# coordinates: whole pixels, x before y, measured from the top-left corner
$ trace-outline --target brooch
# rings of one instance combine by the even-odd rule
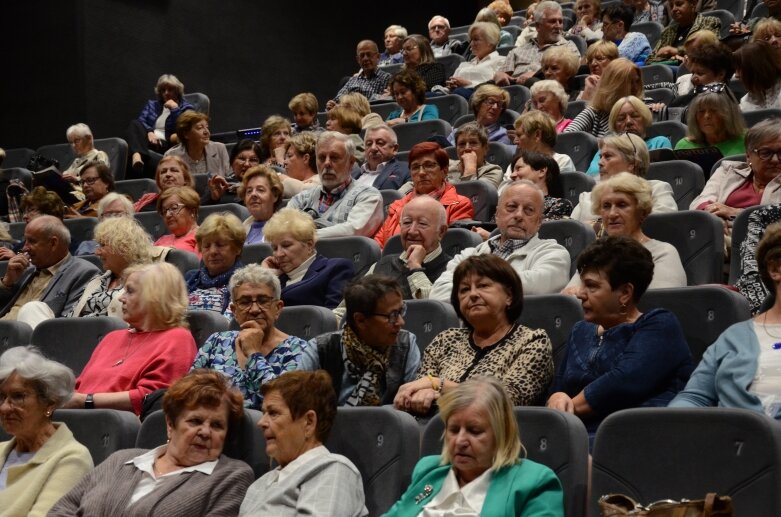
[[[423,492],[419,494],[415,497],[415,504],[419,504],[425,499],[430,496],[433,491],[433,486],[428,484],[423,487]]]

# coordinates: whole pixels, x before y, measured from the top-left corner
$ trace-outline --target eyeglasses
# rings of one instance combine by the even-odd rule
[[[375,313],[371,314],[374,316],[380,316],[386,318],[388,323],[391,325],[397,324],[399,319],[405,317],[407,310],[407,305],[404,301],[400,309],[387,314]]]
[[[422,170],[428,173],[435,171],[439,166],[438,162],[428,161],[427,162],[411,164],[410,168],[410,172],[415,173]]]
[[[165,208],[161,209],[161,213],[165,216],[172,215],[178,215],[186,206],[182,204],[175,204]]]
[[[429,30],[438,31],[442,31],[446,30],[447,27],[446,26],[441,24],[436,24],[438,25],[433,25],[429,27]]]
[[[13,407],[19,408],[23,406],[29,393],[23,392],[15,392],[8,395],[0,392],[0,407],[3,403],[7,402]]]
[[[88,178],[84,179],[84,178],[80,180],[80,184],[83,186],[85,185],[90,186],[96,183],[100,178],[99,176],[95,176],[97,177]]]
[[[714,93],[722,93],[728,86],[724,83],[710,83],[712,84],[699,85],[695,87],[695,93],[698,94],[707,92]]]
[[[762,161],[771,161],[775,155],[781,163],[781,149],[777,150],[766,148],[762,148],[760,149],[753,149],[753,152],[757,154]]]
[[[416,46],[404,47],[402,48],[401,52],[404,53],[410,53],[419,48],[418,47],[416,44]]]
[[[501,101],[495,99],[489,98],[487,98],[482,102],[490,107],[497,107],[504,108],[504,103]]]
[[[274,298],[266,297],[263,297],[255,299],[243,298],[236,301],[235,304],[240,311],[245,312],[251,310],[253,305],[257,304],[260,309],[264,311],[270,309],[271,305],[275,300]]]
[[[237,156],[235,160],[242,163],[259,164],[260,162],[258,158],[254,156],[251,157],[247,157]]]

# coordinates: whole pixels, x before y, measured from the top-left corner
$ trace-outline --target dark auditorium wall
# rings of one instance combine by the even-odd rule
[[[288,116],[287,103],[292,94],[308,90],[316,94],[322,105],[334,94],[338,79],[357,70],[354,57],[356,41],[367,37],[376,40],[382,50],[383,29],[391,23],[399,23],[412,32],[427,34],[426,23],[433,14],[444,13],[454,26],[468,24],[483,2],[413,1],[402,0],[391,4],[362,1],[320,2],[275,2],[240,0],[56,0],[39,2],[14,2],[7,4],[3,18],[3,84],[0,99],[0,147],[32,147],[65,141],[64,131],[71,123],[88,122],[97,138],[124,135],[128,123],[153,94],[153,85],[161,72],[175,73],[184,83],[187,91],[205,92],[211,98],[212,132],[219,132],[260,125],[265,116],[276,112]],[[393,11],[381,9],[389,4]]]

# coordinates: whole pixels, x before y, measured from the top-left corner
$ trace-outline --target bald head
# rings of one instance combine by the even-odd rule
[[[499,200],[496,216],[496,222],[501,234],[501,240],[512,239],[528,240],[538,232],[543,220],[544,195],[540,189],[528,180],[519,180],[509,185],[503,192]]]
[[[447,229],[447,214],[441,203],[432,197],[423,195],[414,198],[403,207],[400,222],[402,246],[407,251],[411,245],[419,245],[424,248],[427,254],[435,250],[439,244]]]
[[[380,56],[377,44],[371,40],[361,40],[357,46],[356,54],[357,62],[365,74],[373,75],[377,68]]]
[[[61,261],[68,253],[70,242],[70,232],[61,220],[53,216],[43,215],[32,220],[26,225],[24,235],[26,240],[22,251],[29,254],[30,260],[37,268],[44,268],[49,267]]]

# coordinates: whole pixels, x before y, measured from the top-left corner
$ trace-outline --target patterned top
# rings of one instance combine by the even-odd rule
[[[334,100],[339,100],[340,97],[348,93],[354,92],[358,92],[366,96],[370,101],[376,95],[381,95],[388,86],[391,78],[390,74],[381,70],[377,70],[372,78],[367,78],[363,70],[358,75],[350,77],[349,79],[336,95]]]
[[[85,317],[89,317],[108,316],[108,308],[113,300],[124,287],[121,283],[116,287],[112,289],[108,288],[113,275],[105,275],[101,277],[99,287],[88,299],[84,308],[78,316]]]
[[[222,373],[231,380],[232,385],[240,390],[244,398],[244,406],[255,409],[260,409],[263,398],[260,389],[261,385],[277,377],[285,372],[295,370],[298,365],[299,358],[303,349],[307,346],[307,342],[295,336],[290,336],[276,346],[267,357],[259,353],[253,353],[247,360],[244,369],[240,368],[235,350],[235,343],[239,331],[227,331],[212,334],[198,352],[190,370],[201,368],[213,369]]]
[[[590,133],[598,138],[606,135],[609,131],[609,113],[599,111],[588,105],[584,110],[579,113],[568,126],[564,129],[564,133],[578,131],[582,131]]]
[[[577,47],[573,42],[560,37],[559,41],[539,47],[536,40],[529,41],[522,45],[517,46],[507,55],[504,66],[501,70],[514,77],[518,76],[530,71],[537,72],[541,67],[541,60],[543,53],[551,47],[564,46],[570,49],[576,56],[581,57]]]
[[[549,196],[545,196],[544,201],[544,211],[543,216],[544,220],[558,220],[568,218],[571,214],[573,210],[572,203],[566,199]]]
[[[741,275],[735,283],[735,287],[747,298],[751,306],[752,313],[759,313],[762,305],[769,293],[761,278],[755,254],[757,245],[763,236],[767,226],[781,220],[781,204],[774,204],[758,208],[749,215],[746,237],[740,244],[739,249]]]
[[[425,348],[419,372],[419,379],[428,375],[440,377],[456,382],[461,382],[478,375],[495,376],[501,381],[508,392],[514,405],[530,405],[541,401],[553,376],[552,345],[544,329],[532,329],[516,324],[505,337],[493,345],[481,348],[474,344],[469,328],[454,328],[443,331]]]
[[[638,32],[628,32],[618,46],[619,56],[627,59],[639,65],[643,65],[646,59],[651,52],[651,46],[645,34]]]
[[[426,84],[426,89],[429,90],[436,85],[444,86],[446,77],[446,72],[444,64],[437,62],[431,62],[429,63],[422,63],[412,70],[422,78]]]
[[[225,310],[226,300],[230,300],[230,294],[227,285],[219,287],[199,288],[194,290],[188,294],[188,310],[208,310],[221,313]]]
[[[719,18],[698,14],[693,24],[687,33],[680,39],[679,34],[680,25],[673,20],[663,31],[653,50],[646,61],[648,63],[665,61],[668,58],[662,58],[656,57],[656,53],[662,48],[666,46],[672,46],[677,47],[680,55],[684,55],[683,43],[693,33],[700,30],[709,30],[719,36],[721,24]]]

